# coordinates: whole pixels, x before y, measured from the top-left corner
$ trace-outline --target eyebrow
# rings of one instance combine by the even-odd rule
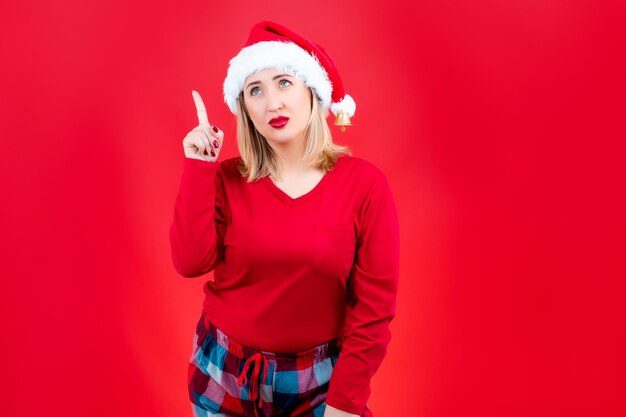
[[[293,78],[291,75],[287,74],[280,74],[273,77],[272,80],[274,80],[281,77],[286,76]],[[262,82],[260,81],[254,81],[250,83],[246,86],[246,89],[252,85],[256,84],[260,84]]]

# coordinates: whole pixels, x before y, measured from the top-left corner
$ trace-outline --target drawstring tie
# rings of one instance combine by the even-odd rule
[[[248,358],[245,363],[241,374],[238,379],[238,385],[242,387],[248,382],[247,373],[251,364],[253,367],[252,378],[248,390],[249,397],[254,402],[258,397],[259,401],[259,408],[261,408],[263,403],[262,400],[261,390],[259,386],[259,377],[261,365],[264,369],[263,377],[261,384],[265,382],[268,370],[268,362],[265,356],[263,356],[259,351]],[[258,415],[256,407],[255,408],[255,415]]]

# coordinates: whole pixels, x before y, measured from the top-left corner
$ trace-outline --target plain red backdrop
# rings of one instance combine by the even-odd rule
[[[95,2],[9,1],[0,5],[1,91],[1,281],[0,416],[190,416],[185,383],[194,327],[200,312],[204,277],[192,280],[178,276],[171,265],[168,231],[182,168],[182,138],[197,122],[190,90],[197,89],[204,98],[211,120],[227,132],[222,158],[236,155],[234,119],[223,102],[221,88],[229,60],[244,44],[251,24],[264,19],[275,19],[324,46],[333,57],[357,106],[353,127],[343,134],[335,130],[334,139],[379,166],[389,177],[401,219],[401,281],[397,316],[387,357],[374,379],[370,406],[377,417],[528,416],[626,416],[625,231],[624,137],[624,2],[614,1],[436,1],[365,3],[352,0],[313,3],[101,1]]]

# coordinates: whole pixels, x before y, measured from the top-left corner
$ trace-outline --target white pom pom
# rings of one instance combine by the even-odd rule
[[[344,98],[341,102],[337,103],[331,103],[331,110],[336,117],[340,111],[348,113],[349,117],[354,116],[356,108],[356,104],[351,95],[345,94]]]

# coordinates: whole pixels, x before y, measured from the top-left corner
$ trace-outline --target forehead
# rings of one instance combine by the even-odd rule
[[[259,81],[271,80],[275,76],[281,74],[286,74],[296,77],[293,71],[289,69],[277,68],[271,67],[273,68],[266,68],[255,72],[249,75],[245,80],[244,85],[250,82]]]

